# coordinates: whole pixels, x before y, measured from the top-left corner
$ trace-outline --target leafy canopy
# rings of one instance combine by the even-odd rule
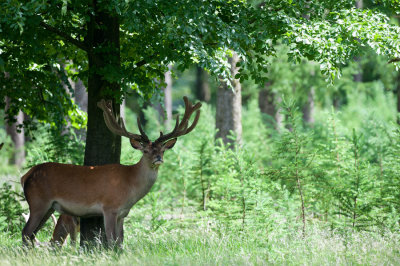
[[[89,71],[95,71],[103,80],[120,83],[122,95],[136,91],[144,97],[150,97],[157,87],[157,80],[161,79],[169,64],[175,64],[181,71],[196,63],[221,80],[229,81],[231,77],[226,59],[234,50],[242,58],[240,71],[237,77],[242,81],[251,78],[262,84],[266,81],[268,57],[275,55],[274,45],[280,40],[288,46],[289,59],[298,63],[304,57],[318,62],[323,73],[331,80],[340,76],[340,68],[344,63],[363,51],[364,47],[369,46],[377,53],[392,58],[400,58],[399,26],[391,25],[387,14],[399,13],[398,0],[375,1],[366,9],[354,9],[354,1],[344,0],[303,1],[281,0],[267,0],[262,2],[214,0],[195,1],[185,0],[132,1],[88,0],[84,1],[68,0],[49,1],[35,0],[23,1],[3,0],[0,5],[0,70],[7,75],[0,75],[0,97],[9,96],[12,104],[8,112],[9,118],[20,109],[41,121],[51,122],[58,126],[66,123],[65,116],[80,117],[72,98],[73,92],[68,79],[80,78],[87,84]],[[92,49],[109,49],[104,46],[88,47],[88,25],[94,12],[103,12],[118,18],[120,37],[120,64],[109,63],[100,69],[92,69],[88,64],[88,52]],[[101,29],[105,25],[95,25]]]

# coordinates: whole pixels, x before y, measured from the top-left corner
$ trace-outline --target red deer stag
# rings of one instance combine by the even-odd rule
[[[103,100],[98,103],[98,107],[102,109],[107,127],[115,134],[129,138],[133,148],[142,151],[143,155],[139,162],[129,166],[118,164],[113,164],[98,166],[80,166],[67,164],[51,163],[40,164],[33,167],[20,179],[30,211],[30,217],[22,232],[23,245],[26,245],[33,240],[35,235],[55,210],[61,213],[78,217],[103,216],[107,241],[110,244],[114,243],[121,244],[123,240],[123,221],[134,204],[148,193],[156,180],[159,166],[163,163],[163,157],[164,151],[173,147],[178,138],[192,131],[197,124],[200,114],[201,103],[193,105],[184,96],[185,112],[181,122],[177,116],[175,128],[168,134],[160,133],[160,137],[153,142],[150,141],[141,126],[139,119],[137,120],[140,135],[131,133],[126,130],[123,119],[119,124],[113,113],[112,106]],[[189,127],[189,119],[196,110],[196,114],[193,122]]]

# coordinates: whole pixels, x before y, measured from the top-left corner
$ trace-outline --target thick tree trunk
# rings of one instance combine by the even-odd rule
[[[229,88],[225,82],[221,82],[217,92],[216,120],[216,126],[218,130],[216,138],[222,138],[223,142],[231,147],[233,147],[231,144],[235,143],[240,145],[242,136],[241,111],[241,85],[238,79],[234,79],[232,83],[233,89]],[[232,58],[229,58],[229,62],[231,66],[231,73],[233,78],[238,72],[238,69],[235,64],[240,60],[235,52]],[[229,138],[232,132],[236,136],[236,141]]]
[[[260,111],[272,117],[273,121],[273,125],[276,130],[280,128],[282,123],[283,117],[278,106],[277,105],[281,100],[279,96],[274,92],[272,91],[270,87],[270,83],[265,84],[265,88],[259,91],[259,99],[258,99]]]
[[[306,124],[313,125],[315,121],[314,116],[314,102],[315,92],[314,88],[311,88],[308,94],[307,101],[305,105],[303,107],[303,120]]]
[[[208,102],[209,102],[211,98],[211,94],[209,85],[208,80],[208,73],[202,68],[198,66],[196,68],[196,75],[195,92],[196,98],[201,101]]]
[[[14,144],[14,150],[13,157],[11,163],[16,164],[20,168],[25,161],[25,156],[24,143],[25,145],[24,131],[23,127],[17,127],[18,125],[22,125],[24,120],[24,115],[22,111],[19,111],[17,115],[14,117],[15,121],[15,122],[11,124],[5,123],[6,130],[7,136],[8,134],[11,138]],[[6,110],[9,108],[10,104],[10,98],[6,96]]]
[[[103,98],[107,98],[113,101],[114,111],[118,117],[120,111],[120,107],[112,97],[112,91],[120,91],[120,85],[116,82],[109,82],[100,74],[105,66],[113,71],[120,72],[120,54],[119,31],[119,24],[118,17],[111,14],[107,11],[101,10],[101,5],[94,1],[93,4],[93,12],[88,26],[88,34],[85,38],[89,48],[88,54],[89,64],[88,95],[88,120],[84,164],[87,165],[101,165],[113,163],[119,163],[121,150],[121,138],[110,132],[104,123],[103,116],[101,109],[97,107],[97,102]],[[81,245],[88,243],[94,243],[99,236],[104,243],[104,225],[102,217],[95,217],[81,219]]]

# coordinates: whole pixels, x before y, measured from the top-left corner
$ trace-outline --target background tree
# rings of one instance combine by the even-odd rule
[[[242,116],[241,85],[239,79],[235,79],[231,81],[222,81],[217,91],[216,116],[216,127],[218,130],[216,138],[222,138],[224,144],[228,144],[228,145],[236,143],[240,144],[242,136],[242,122],[241,120]],[[238,72],[237,64],[239,61],[239,56],[234,52],[228,60],[231,67],[231,74],[234,78]],[[228,85],[231,84],[232,88]]]
[[[196,97],[201,101],[208,102],[211,100],[211,94],[208,79],[209,76],[207,72],[202,68],[198,66],[196,68],[196,79],[194,89]]]

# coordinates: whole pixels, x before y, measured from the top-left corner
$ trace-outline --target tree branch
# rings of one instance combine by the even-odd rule
[[[400,58],[392,58],[394,59],[390,59],[388,62],[388,64],[396,62],[399,62],[400,60]]]
[[[142,66],[146,64],[147,64],[147,60],[146,60],[142,59],[144,60],[139,61],[136,63],[135,64],[137,68]]]
[[[43,22],[40,22],[40,25],[45,29],[53,33],[54,33],[62,38],[66,41],[72,44],[85,51],[88,51],[88,47],[85,44],[85,43],[74,38],[64,32],[63,32],[58,29]]]

